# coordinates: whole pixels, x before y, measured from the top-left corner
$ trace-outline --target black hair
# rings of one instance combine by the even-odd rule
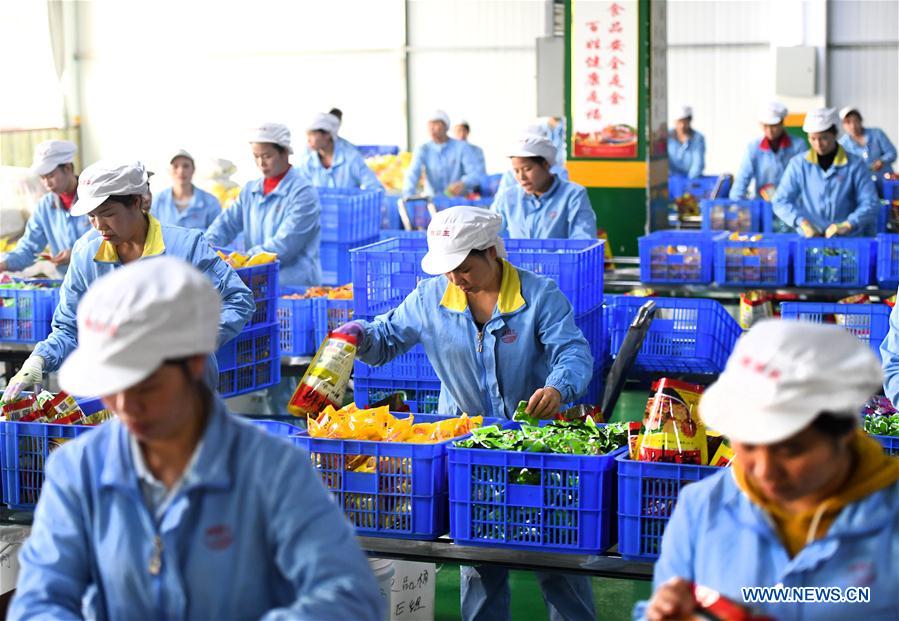
[[[130,195],[115,195],[107,197],[107,200],[111,200],[122,204],[126,206],[131,206],[132,203],[136,201],[139,207],[142,200],[142,195],[138,194],[134,194]]]
[[[340,120],[342,121],[343,113],[341,112],[343,111],[338,108],[332,108],[328,113],[336,117]]]
[[[467,132],[470,132],[470,125],[466,122],[462,122],[457,124],[459,126],[464,127]]]
[[[856,421],[854,417],[832,413],[826,411],[821,413],[811,422],[810,427],[822,434],[832,439],[837,439],[853,432],[857,427]]]
[[[194,356],[186,356],[172,359],[167,359],[163,361],[163,365],[172,365],[180,368],[189,381],[193,381],[189,365],[189,360]],[[206,381],[202,379],[198,382],[198,386],[205,404],[211,402],[212,394],[212,388],[207,385]]]
[[[856,116],[859,122],[862,123],[863,119],[859,111],[855,110],[852,110],[846,114],[843,120],[845,121],[845,119],[852,115]]]
[[[830,133],[835,136],[837,136],[838,132],[836,125],[831,125],[826,131],[825,129],[825,133]]]
[[[288,151],[287,147],[274,143],[270,143],[279,153],[280,155],[284,155],[288,153]]]
[[[540,156],[532,156],[524,158],[539,166],[548,166],[548,161],[544,157]]]

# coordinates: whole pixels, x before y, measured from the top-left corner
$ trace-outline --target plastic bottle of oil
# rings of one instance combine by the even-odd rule
[[[330,333],[328,337],[324,340],[287,405],[287,409],[295,416],[303,416],[316,415],[329,405],[339,409],[342,405],[345,392],[350,376],[357,349],[357,341],[354,335],[339,333]]]

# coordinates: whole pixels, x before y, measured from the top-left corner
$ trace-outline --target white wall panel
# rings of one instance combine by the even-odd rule
[[[895,42],[899,36],[899,3],[895,0],[829,0],[827,4],[828,10],[828,39],[831,44],[835,44],[891,41]]]
[[[402,144],[405,134],[404,71],[402,59],[403,2],[358,2],[177,3],[161,2],[146,4],[102,1],[82,4],[82,118],[86,161],[113,155],[139,157],[163,173],[172,149],[187,148],[199,159],[222,156],[237,162],[239,182],[257,176],[245,139],[247,128],[260,121],[273,120],[289,125],[297,152],[305,145],[305,128],[314,113],[339,106],[345,113],[342,135],[357,143]],[[156,183],[165,185],[167,175],[163,174]],[[141,26],[131,28],[136,16]]]
[[[768,18],[769,12],[769,0],[667,0],[668,12],[668,45],[673,46],[683,44],[738,43],[766,41],[771,25]]]
[[[680,104],[688,104],[694,108],[693,126],[706,137],[706,174],[732,173],[736,171],[748,142],[760,134],[757,118],[759,106],[772,98],[773,78],[773,65],[768,48],[680,48],[668,50],[668,96],[669,110]]]
[[[839,107],[854,105],[860,109],[866,125],[883,129],[894,144],[899,144],[899,108],[896,103],[899,98],[899,48],[870,48],[868,49],[838,49],[830,50],[828,55],[829,83],[828,105]]]

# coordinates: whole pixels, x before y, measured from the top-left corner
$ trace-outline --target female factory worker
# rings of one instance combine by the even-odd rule
[[[358,356],[366,364],[381,365],[421,343],[442,384],[438,409],[441,414],[457,415],[461,412],[511,418],[519,401],[527,401],[529,414],[542,417],[554,416],[561,404],[572,401],[585,392],[592,374],[592,360],[586,340],[575,325],[572,307],[553,281],[507,263],[503,242],[498,236],[502,218],[482,208],[462,206],[439,211],[428,227],[428,252],[422,260],[422,270],[437,277],[423,280],[397,308],[371,322],[355,321],[339,329],[357,336]],[[467,567],[462,569],[462,618],[468,620],[509,618],[508,570],[494,567]],[[594,619],[594,608],[589,578],[537,572],[537,576],[553,618]]]
[[[771,102],[762,108],[759,119],[764,136],[761,140],[753,140],[749,145],[736,175],[729,196],[733,200],[750,198],[749,185],[754,181],[755,195],[770,201],[789,161],[795,156],[806,151],[809,147],[804,140],[790,136],[784,129],[784,119],[788,112],[785,106],[777,102]]]
[[[861,158],[873,173],[878,190],[882,195],[882,185],[884,176],[892,171],[891,164],[896,161],[897,153],[896,149],[883,131],[877,128],[867,128],[863,126],[861,114],[855,106],[849,106],[841,109],[839,115],[845,134],[838,140],[846,151]]]
[[[220,296],[204,275],[180,259],[164,257],[152,262],[135,262],[96,281],[78,308],[79,345],[60,370],[60,386],[72,395],[102,395],[103,404],[116,418],[52,453],[31,534],[20,555],[21,568],[10,618],[82,618],[82,599],[87,596],[89,617],[104,619],[366,619],[380,621],[383,608],[376,582],[348,524],[322,485],[305,452],[232,416],[202,380],[206,359],[217,347],[218,329],[208,318],[220,314]]]
[[[419,146],[414,150],[412,160],[404,181],[403,196],[414,196],[423,169],[426,177],[425,192],[432,196],[443,195],[458,196],[470,191],[477,185],[485,174],[484,165],[465,142],[450,138],[447,134],[450,125],[449,116],[439,109],[428,119],[428,127],[431,141]]]
[[[875,187],[862,160],[847,153],[837,142],[837,115],[834,109],[822,108],[807,113],[802,129],[807,132],[812,148],[803,156],[796,156],[790,161],[778,187],[773,203],[774,213],[787,225],[807,237],[823,235],[829,238],[835,236],[873,236],[875,231],[878,203]]]
[[[203,230],[207,229],[222,211],[219,201],[211,194],[194,186],[192,181],[195,170],[195,160],[186,150],[178,150],[170,160],[171,174],[174,185],[153,196],[152,201],[151,213],[162,224]]]
[[[337,140],[340,121],[331,114],[317,114],[307,129],[307,143],[309,148],[298,168],[314,187],[363,189],[368,188],[382,189],[381,185],[373,171],[368,168],[360,154],[355,148],[348,148]]]
[[[557,149],[548,139],[533,135],[525,135],[510,151],[511,164],[518,183],[496,195],[491,209],[504,218],[501,233],[513,238],[543,239],[552,238],[575,239],[597,239],[596,218],[585,189],[581,186],[561,179],[550,172]]]
[[[44,372],[57,370],[78,344],[76,310],[79,302],[92,283],[102,276],[131,262],[165,255],[179,257],[191,263],[207,275],[221,295],[223,301],[222,312],[217,322],[220,344],[229,341],[238,335],[255,310],[252,294],[236,273],[216,255],[199,231],[161,225],[154,217],[141,211],[142,197],[148,190],[148,175],[142,163],[134,162],[100,161],[84,169],[79,179],[78,199],[71,209],[73,215],[88,215],[94,229],[83,236],[74,247],[70,266],[63,283],[59,303],[53,315],[52,330],[48,338],[38,344],[19,372],[12,378],[3,395],[4,401],[14,398],[26,387],[41,384]],[[217,385],[213,357],[208,372],[211,385]]]
[[[486,170],[484,151],[481,147],[475,145],[469,142],[468,139],[470,132],[470,126],[468,122],[464,120],[460,120],[454,127],[453,130],[454,136],[456,140],[466,143],[475,155],[480,167]]]
[[[859,409],[881,384],[880,364],[867,345],[837,326],[771,319],[756,326],[740,339],[719,381],[705,392],[699,408],[704,422],[730,439],[735,456],[731,467],[682,489],[665,532],[654,572],[654,596],[636,612],[653,621],[692,618],[696,606],[689,583],[708,588],[779,621],[798,619],[834,620],[863,619],[874,621],[895,620],[899,593],[899,460],[886,456],[879,444],[858,428]],[[744,599],[745,587],[774,587],[768,598],[802,598],[805,587],[831,587],[830,601],[770,600],[752,603]],[[854,598],[854,587],[867,587],[870,600],[857,603],[840,602],[840,597]]]
[[[222,212],[206,233],[207,238],[214,246],[228,246],[242,231],[250,255],[262,251],[276,253],[280,261],[279,281],[281,285],[298,286],[319,285],[321,280],[321,268],[319,255],[320,237],[320,208],[316,192],[302,174],[291,166],[288,156],[294,152],[290,145],[290,131],[285,125],[274,123],[266,123],[251,130],[249,141],[257,167],[263,174],[263,178],[246,184],[231,207]]]
[[[37,255],[50,245],[50,261],[61,271],[65,271],[70,260],[71,250],[75,243],[90,227],[86,217],[72,215],[70,209],[76,197],[78,178],[74,172],[74,158],[78,148],[74,143],[62,140],[50,140],[37,145],[33,159],[32,172],[39,176],[48,192],[39,201],[27,223],[25,231],[13,250],[0,263],[0,271],[20,271],[33,264]]]
[[[667,148],[669,163],[669,170],[671,175],[680,175],[692,178],[700,177],[704,171],[705,142],[702,134],[694,130],[691,126],[693,112],[691,107],[684,105],[677,110],[673,135],[669,135]]]

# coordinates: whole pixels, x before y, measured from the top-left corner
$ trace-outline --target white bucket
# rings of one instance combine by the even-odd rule
[[[378,584],[381,596],[385,603],[385,607],[389,609],[391,602],[391,590],[393,578],[395,571],[394,563],[392,559],[371,558],[370,556],[369,561],[370,567],[374,574]],[[386,619],[390,619],[390,611],[388,610]]]

